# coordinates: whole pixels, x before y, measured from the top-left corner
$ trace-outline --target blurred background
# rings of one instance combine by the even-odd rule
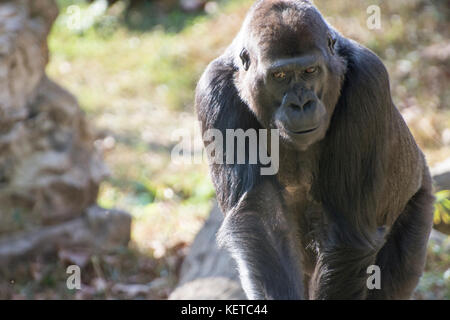
[[[134,298],[165,299],[177,284],[181,265],[195,236],[213,207],[215,194],[210,179],[206,163],[179,163],[171,160],[171,152],[181,139],[173,133],[180,129],[192,134],[193,153],[199,153],[197,125],[193,104],[195,85],[207,64],[221,53],[237,33],[246,12],[253,2],[248,0],[145,0],[111,1],[55,0],[60,12],[49,31],[48,40],[49,61],[45,68],[48,77],[75,96],[82,111],[80,116],[89,128],[89,142],[93,145],[90,157],[101,159],[92,172],[99,187],[97,198],[86,202],[108,210],[120,210],[130,215],[130,241],[105,252],[92,252],[81,246],[61,248],[44,255],[35,255],[19,268],[20,273],[4,273],[4,281],[0,281],[0,299],[42,299],[51,298],[74,299]],[[432,167],[442,168],[450,157],[450,8],[447,0],[345,1],[315,1],[315,4],[330,23],[344,35],[365,45],[381,57],[390,74],[392,96]],[[426,271],[413,298],[418,299],[450,299],[450,195],[449,186],[439,191],[435,215],[436,231],[430,244]],[[69,290],[66,286],[66,266],[76,264],[82,267],[82,290]],[[370,30],[366,24],[370,4],[380,6],[381,29]],[[10,228],[0,232],[12,240],[16,233]],[[15,210],[11,227],[23,220]],[[34,228],[29,226],[16,227],[21,233]],[[2,186],[2,171],[0,150],[0,193]],[[0,53],[2,49],[1,33],[9,32],[0,27]],[[16,267],[21,258],[8,264]],[[68,214],[57,221],[68,221]],[[51,10],[44,7],[32,10]],[[76,212],[86,211],[86,206]],[[0,148],[2,131],[0,127]],[[63,179],[78,176],[74,174]]]

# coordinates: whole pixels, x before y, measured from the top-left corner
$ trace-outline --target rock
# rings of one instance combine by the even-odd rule
[[[234,261],[227,251],[218,247],[216,240],[216,234],[221,224],[223,217],[219,208],[215,206],[205,224],[196,237],[187,256],[182,264],[179,283],[175,290],[170,294],[169,299],[191,299],[195,300],[200,299],[247,299],[241,287],[237,268]]]
[[[93,136],[84,114],[73,96],[46,76],[45,69],[48,59],[47,35],[58,13],[58,9],[54,0],[1,0],[0,5],[0,267],[24,260],[29,256],[65,248],[85,247],[93,251],[106,250],[129,243],[131,216],[118,211],[101,209],[95,206],[100,182],[107,176],[108,171],[102,160],[100,151],[95,148]]]
[[[441,162],[436,165],[430,170],[436,187],[439,190],[445,190],[450,189],[450,158],[447,159]]]
[[[0,170],[3,174],[0,186],[0,234],[32,229],[41,226],[51,225],[80,216],[87,207],[95,203],[99,184],[106,175],[107,171],[98,152],[94,148],[92,138],[83,115],[72,95],[45,77],[40,82],[35,100],[27,108],[29,116],[15,124],[18,128],[15,136],[1,146],[0,157]]]
[[[176,288],[176,290],[170,295],[169,299],[174,300],[244,300],[246,297],[242,289],[239,281],[233,281],[228,278],[218,277],[207,277],[193,280]]]
[[[108,210],[93,206],[87,210],[88,214],[84,216],[53,226],[38,228],[31,231],[23,232],[0,238],[0,266],[9,267],[27,258],[45,254],[51,252],[55,252],[59,249],[66,248],[82,248],[86,251],[93,253],[107,252],[122,246],[126,246],[130,238],[131,218],[130,214],[115,210]]]
[[[38,226],[46,226],[80,216],[86,208],[95,203],[99,183],[108,174],[98,152],[94,149],[93,138],[83,113],[72,95],[46,77],[45,68],[48,58],[46,39],[50,27],[58,12],[54,0],[23,1],[4,1],[0,5],[0,173],[0,235],[13,232],[32,229]]]

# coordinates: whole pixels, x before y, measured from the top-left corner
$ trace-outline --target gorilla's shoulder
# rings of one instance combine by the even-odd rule
[[[218,86],[220,87],[224,86],[232,79],[233,75],[237,68],[234,65],[231,58],[227,56],[223,55],[211,61],[203,73],[198,83],[197,91],[207,90]]]
[[[341,38],[338,47],[338,54],[347,60],[347,68],[344,85],[357,86],[362,89],[366,88],[372,90],[378,88],[384,91],[389,87],[389,76],[385,66],[379,57],[374,52],[355,41],[345,38]]]

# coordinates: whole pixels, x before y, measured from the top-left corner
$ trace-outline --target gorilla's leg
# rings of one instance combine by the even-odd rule
[[[423,270],[426,258],[427,244],[432,225],[433,215],[433,202],[434,198],[431,192],[431,184],[430,179],[427,175],[421,188],[410,200],[404,210],[395,223],[387,241],[377,256],[376,263],[380,268],[381,272],[381,289],[375,289],[369,290],[369,299],[408,299],[411,295],[418,282]]]
[[[372,243],[357,233],[353,233],[344,229],[341,239],[346,238],[345,240],[332,241],[320,249],[316,266],[309,287],[309,295],[310,299],[318,299],[322,300],[337,299],[365,299],[367,296],[367,268],[375,263],[377,248],[377,243],[381,242],[381,237],[374,235]]]

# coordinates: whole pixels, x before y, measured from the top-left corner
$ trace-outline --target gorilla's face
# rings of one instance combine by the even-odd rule
[[[316,29],[311,32],[311,27],[304,27],[309,21],[299,20],[295,29],[291,25],[286,26],[283,19],[269,16],[265,22],[267,32],[256,33],[251,31],[253,37],[239,54],[243,70],[238,77],[240,90],[242,96],[254,113],[264,128],[278,128],[283,141],[296,149],[305,150],[311,145],[325,136],[339,93],[343,71],[339,59],[334,52],[335,43],[331,33],[321,19],[314,22]],[[291,17],[291,21],[296,21],[295,17]]]
[[[323,84],[327,81],[327,68],[323,61],[323,57],[317,53],[312,53],[290,58],[268,59],[263,65],[261,89],[258,93],[258,99],[263,110],[270,110],[271,114],[265,115],[266,121],[270,121],[270,125],[280,130],[281,137],[303,150],[313,143],[324,137],[329,121],[332,110],[326,107],[322,101]]]

